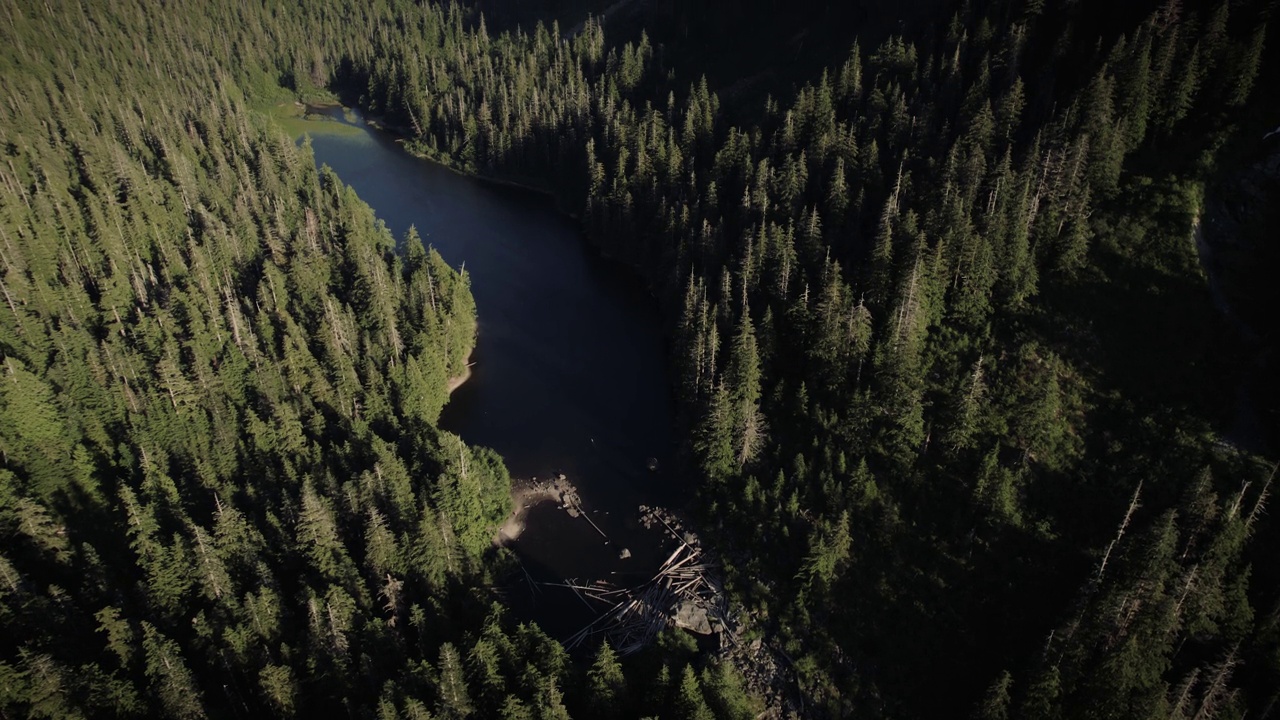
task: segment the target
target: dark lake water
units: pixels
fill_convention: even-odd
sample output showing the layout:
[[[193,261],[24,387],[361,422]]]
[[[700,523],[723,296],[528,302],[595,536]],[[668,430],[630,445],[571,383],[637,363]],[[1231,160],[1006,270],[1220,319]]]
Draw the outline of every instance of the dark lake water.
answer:
[[[670,472],[673,410],[658,305],[630,270],[600,258],[584,241],[575,221],[557,212],[549,197],[479,181],[407,154],[390,135],[367,127],[358,114],[333,107],[330,120],[302,124],[311,137],[317,163],[328,165],[368,203],[398,238],[411,226],[453,266],[467,270],[478,310],[479,332],[472,378],[454,393],[441,418],[441,426],[472,444],[490,446],[501,454],[514,478],[544,478],[561,471],[577,486],[589,516],[608,537],[607,541],[582,518],[575,519],[547,504],[533,507],[515,550],[531,573],[541,578],[606,578],[651,570],[665,558],[658,535],[636,525],[639,504],[674,505],[681,495]],[[534,612],[548,629],[569,629],[574,619],[544,617],[551,607]],[[545,605],[567,602],[563,597],[530,594]],[[586,609],[570,594],[578,621]],[[630,560],[618,560],[622,546],[635,553]],[[657,471],[649,470],[649,458],[657,458]]]

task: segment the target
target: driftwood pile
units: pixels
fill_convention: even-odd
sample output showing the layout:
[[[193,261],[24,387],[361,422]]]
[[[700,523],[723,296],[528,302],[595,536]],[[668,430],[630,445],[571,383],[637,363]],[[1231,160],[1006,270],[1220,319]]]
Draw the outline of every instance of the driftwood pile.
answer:
[[[696,539],[677,531],[663,514],[653,513],[651,517],[662,523],[679,544],[653,577],[634,587],[620,588],[603,581],[582,585],[573,581],[546,584],[570,588],[594,612],[602,605],[605,609],[597,617],[565,642],[566,648],[572,649],[597,636],[604,636],[622,657],[639,651],[671,624],[704,634],[718,632],[725,627],[727,603],[723,589],[710,572],[712,566],[705,561],[703,552]]]

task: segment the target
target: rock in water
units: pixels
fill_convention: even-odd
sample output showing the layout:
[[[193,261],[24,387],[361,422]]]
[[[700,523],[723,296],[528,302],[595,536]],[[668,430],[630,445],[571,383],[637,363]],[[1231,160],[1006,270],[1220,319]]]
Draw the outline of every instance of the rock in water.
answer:
[[[631,551],[625,547],[620,550],[619,555],[619,559],[622,560],[629,559],[632,555]]]

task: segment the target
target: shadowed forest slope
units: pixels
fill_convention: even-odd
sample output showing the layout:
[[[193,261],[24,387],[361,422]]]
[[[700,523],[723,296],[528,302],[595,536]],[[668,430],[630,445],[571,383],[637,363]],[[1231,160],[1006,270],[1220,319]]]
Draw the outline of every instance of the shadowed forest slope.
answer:
[[[5,10],[3,181],[2,435],[3,629],[18,641],[0,657],[6,709],[50,715],[290,713],[341,701],[352,716],[752,715],[737,678],[674,638],[623,668],[603,648],[589,671],[534,628],[514,625],[475,594],[502,559],[484,556],[490,525],[505,510],[507,480],[499,459],[434,428],[446,378],[458,370],[475,329],[466,281],[410,236],[397,246],[358,199],[244,106],[249,101],[334,90],[401,129],[411,150],[463,170],[550,189],[602,252],[635,265],[667,308],[695,515],[725,560],[731,589],[793,675],[806,717],[932,717],[970,707],[978,718],[1267,717],[1280,686],[1280,584],[1264,563],[1276,529],[1263,509],[1272,485],[1269,461],[1221,439],[1235,410],[1234,330],[1216,316],[1191,234],[1209,185],[1270,116],[1275,34],[1269,2],[1060,3],[1035,1],[947,4],[944,23],[889,22],[886,8],[800,3],[793,14],[760,2],[717,24],[717,6],[643,4],[619,22],[619,44],[594,20],[567,38],[552,25],[493,25],[460,5],[250,3],[161,14],[142,4],[100,12],[69,4]],[[734,22],[775,17],[783,39],[744,59]],[[816,18],[827,19],[794,67],[781,64],[796,47]],[[636,33],[649,16],[671,21]]]

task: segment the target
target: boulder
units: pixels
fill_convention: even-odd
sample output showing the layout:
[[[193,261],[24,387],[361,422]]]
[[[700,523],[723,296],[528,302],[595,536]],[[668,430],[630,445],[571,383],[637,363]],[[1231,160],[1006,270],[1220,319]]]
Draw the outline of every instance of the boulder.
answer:
[[[674,622],[677,627],[699,634],[710,635],[713,631],[706,609],[690,601],[684,601],[675,608]]]

